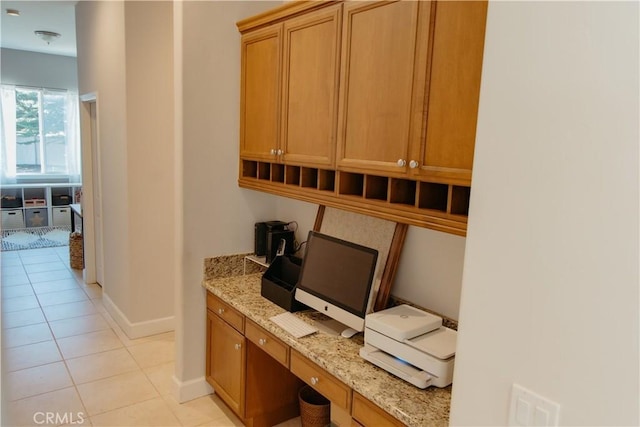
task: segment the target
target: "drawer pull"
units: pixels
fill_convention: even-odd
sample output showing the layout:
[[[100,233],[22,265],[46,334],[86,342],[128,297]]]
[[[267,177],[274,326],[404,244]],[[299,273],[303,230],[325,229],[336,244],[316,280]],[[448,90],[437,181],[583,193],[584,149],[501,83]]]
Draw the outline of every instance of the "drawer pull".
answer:
[[[259,340],[259,344],[264,346],[265,345],[267,341],[266,338],[260,338]]]
[[[219,308],[218,310],[218,314],[222,315],[224,312],[225,311],[224,308]]]
[[[312,385],[316,385],[320,382],[319,381],[318,377],[311,377],[310,381]]]
[[[234,345],[235,350],[240,350],[241,348],[241,344],[238,343]]]

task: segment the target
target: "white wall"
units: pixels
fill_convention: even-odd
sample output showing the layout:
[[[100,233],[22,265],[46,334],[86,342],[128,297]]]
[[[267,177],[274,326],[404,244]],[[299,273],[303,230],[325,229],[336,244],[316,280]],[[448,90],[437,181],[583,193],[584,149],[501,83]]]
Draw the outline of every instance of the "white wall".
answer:
[[[393,295],[409,301],[454,319],[458,318],[465,245],[466,238],[422,228],[409,226],[399,265],[392,291]],[[313,226],[317,209],[317,205],[281,197],[277,197],[277,207],[275,219],[298,222],[299,226],[296,236],[299,242],[306,240],[308,232]]]
[[[124,2],[79,2],[76,7],[76,26],[78,61],[78,86],[80,95],[94,92],[97,94],[98,118],[98,137],[101,146],[100,155],[103,174],[102,185],[104,265],[104,274],[103,293],[116,303],[121,311],[129,312],[128,286],[129,280],[129,251],[127,239],[129,232],[128,200],[127,157],[126,77],[125,56]],[[83,151],[90,150],[87,141],[83,141]],[[87,197],[90,189],[85,188],[84,192]]]
[[[101,2],[79,2],[76,9],[79,81],[80,94],[97,93],[98,134],[101,161],[105,279],[103,285],[106,306],[114,318],[131,337],[173,328],[174,260],[174,186],[173,103],[172,2]],[[83,140],[83,150],[90,149]]]
[[[77,65],[76,58],[72,57],[39,53],[2,48],[0,55],[0,79],[3,84],[10,84],[70,90],[76,91],[78,86]]]
[[[175,4],[183,19],[175,26],[183,32],[177,35],[182,51],[176,54],[182,56],[183,64],[176,74],[182,81],[177,102],[183,106],[182,113],[183,127],[178,136],[181,146],[178,156],[182,156],[181,193],[183,210],[176,215],[183,218],[180,225],[182,253],[178,255],[182,270],[180,287],[176,293],[178,323],[176,330],[177,355],[176,360],[176,397],[180,400],[189,399],[205,393],[209,389],[204,380],[205,358],[205,291],[201,286],[204,258],[235,253],[252,252],[254,222],[274,218],[276,202],[273,196],[238,188],[240,61],[240,36],[235,25],[236,21],[274,7],[276,2],[208,2],[188,1]]]
[[[174,313],[173,300],[174,284],[174,212],[175,196],[173,180],[174,173],[173,80],[173,6],[171,1],[157,1],[151,2],[129,1],[125,3],[127,121],[127,178],[129,214],[131,237],[128,241],[130,258],[130,301],[132,305],[127,315],[130,322],[140,322],[171,317]]]
[[[638,171],[639,15],[638,2],[491,2],[489,8],[469,225],[467,239],[451,418],[453,425],[506,425],[511,384],[516,382],[561,405],[560,425],[639,425],[639,414]]]

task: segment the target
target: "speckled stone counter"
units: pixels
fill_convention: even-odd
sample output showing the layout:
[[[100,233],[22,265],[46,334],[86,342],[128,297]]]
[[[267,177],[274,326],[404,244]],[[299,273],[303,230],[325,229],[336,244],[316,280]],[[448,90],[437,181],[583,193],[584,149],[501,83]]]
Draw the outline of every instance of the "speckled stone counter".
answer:
[[[260,295],[260,284],[261,274],[254,274],[224,277],[226,274],[207,274],[203,283],[204,287],[272,334],[331,374],[402,422],[410,426],[435,426],[448,425],[451,391],[451,387],[441,389],[433,387],[421,390],[395,377],[367,362],[359,356],[359,350],[363,343],[362,333],[350,339],[329,335],[321,332],[298,339],[294,338],[268,319],[285,311]],[[298,312],[297,315],[310,322],[314,316],[323,316],[315,312]]]

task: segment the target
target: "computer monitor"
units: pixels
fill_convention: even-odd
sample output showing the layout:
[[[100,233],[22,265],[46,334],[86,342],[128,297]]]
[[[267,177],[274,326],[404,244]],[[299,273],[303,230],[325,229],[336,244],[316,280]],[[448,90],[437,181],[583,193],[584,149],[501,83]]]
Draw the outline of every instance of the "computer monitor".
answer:
[[[350,336],[364,329],[364,320],[369,302],[378,254],[377,250],[316,232],[310,231],[308,236],[306,250],[299,279],[296,290],[295,299],[324,314],[344,325],[341,332],[343,336]]]

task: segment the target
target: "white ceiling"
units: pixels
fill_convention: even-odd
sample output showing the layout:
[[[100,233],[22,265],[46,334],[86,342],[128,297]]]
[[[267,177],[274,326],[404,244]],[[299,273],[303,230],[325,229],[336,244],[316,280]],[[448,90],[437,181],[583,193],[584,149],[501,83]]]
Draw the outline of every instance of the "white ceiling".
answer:
[[[62,1],[58,0],[38,1],[5,1],[0,1],[1,12],[0,25],[1,30],[0,47],[7,48],[76,57],[75,17],[75,5],[78,1]],[[48,44],[34,34],[34,30],[45,30],[60,33],[62,36]],[[20,11],[20,17],[6,15],[6,9],[16,9]]]

